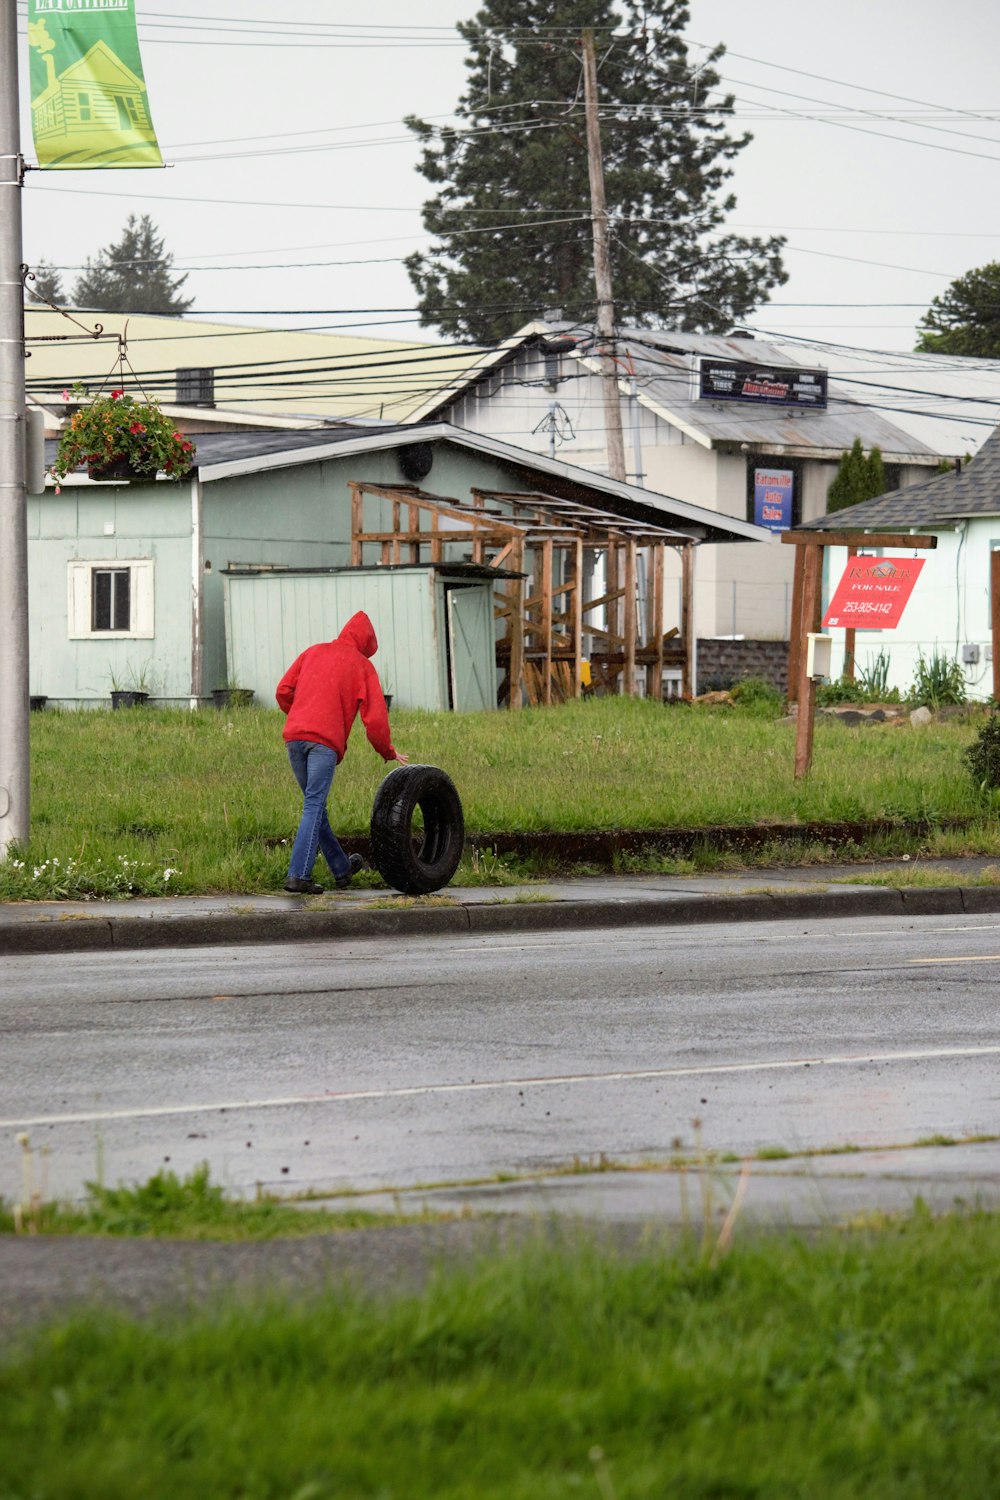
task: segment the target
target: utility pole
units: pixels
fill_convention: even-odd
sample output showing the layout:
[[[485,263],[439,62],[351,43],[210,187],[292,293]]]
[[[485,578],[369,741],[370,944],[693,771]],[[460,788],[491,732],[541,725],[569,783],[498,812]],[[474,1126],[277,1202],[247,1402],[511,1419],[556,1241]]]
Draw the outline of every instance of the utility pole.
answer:
[[[608,229],[598,111],[596,67],[593,30],[588,28],[582,31],[583,68],[587,143],[593,231],[595,280],[597,303],[596,328],[602,344],[602,377],[609,476],[625,482],[626,473],[619,389],[614,356],[614,308],[612,292]]]
[[[12,844],[27,842],[29,826],[29,752],[27,526],[25,472],[25,393],[23,315],[21,185],[23,164],[20,152],[16,9],[12,0],[0,6],[0,859],[5,858]]]

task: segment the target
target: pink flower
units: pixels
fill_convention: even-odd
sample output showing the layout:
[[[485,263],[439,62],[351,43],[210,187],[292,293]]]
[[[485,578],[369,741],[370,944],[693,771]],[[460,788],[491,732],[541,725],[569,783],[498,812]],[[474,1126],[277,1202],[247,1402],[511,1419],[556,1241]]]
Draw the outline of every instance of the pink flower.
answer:
[[[118,389],[111,392],[111,400],[117,400],[124,396],[124,389]]]
[[[63,389],[61,395],[61,399],[65,402],[71,401],[71,392],[67,389]]]
[[[131,424],[129,429],[130,433],[135,434],[144,433],[146,429],[141,422],[136,421]]]

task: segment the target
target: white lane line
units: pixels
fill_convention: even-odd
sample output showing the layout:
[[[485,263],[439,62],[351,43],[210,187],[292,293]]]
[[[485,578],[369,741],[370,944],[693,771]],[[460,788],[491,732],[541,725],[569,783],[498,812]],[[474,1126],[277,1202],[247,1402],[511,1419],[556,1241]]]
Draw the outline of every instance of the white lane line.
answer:
[[[572,931],[554,931],[548,939],[525,942],[512,937],[508,942],[477,940],[475,933],[463,936],[463,943],[471,942],[478,952],[504,951],[553,948],[571,944],[575,947],[609,947],[609,938],[606,930],[600,938],[592,939],[581,938]],[[633,941],[636,931],[654,932],[665,938],[684,938],[693,946],[698,946],[697,932],[722,924],[709,922],[693,930],[683,925],[673,926],[654,922],[646,926],[639,925],[617,931],[617,945],[626,945]],[[1000,930],[1000,923],[948,924],[919,927],[918,936],[934,933],[993,932]],[[785,921],[798,923],[795,932],[767,933],[755,932],[752,942],[756,944],[800,942],[802,936],[801,919],[789,918]],[[875,929],[851,932],[852,938],[883,938],[897,930],[901,917],[886,918],[886,926]],[[842,934],[823,931],[830,925],[823,919],[815,919],[818,925],[808,929],[811,938],[829,935],[833,941],[839,942]],[[920,919],[907,916],[910,929]]]
[[[127,1120],[365,1101],[387,1101],[428,1096],[665,1079],[714,1076],[823,1067],[990,1056],[1000,1054],[1000,1045],[926,1049],[754,1062],[547,1076],[404,1086],[393,1088],[335,1091],[282,1097],[232,1100],[28,1117],[16,1116],[0,1120],[0,1129],[5,1129]]]
[[[966,955],[951,957],[933,957],[912,959],[908,962],[914,965],[932,965],[983,962],[1000,962],[1000,955]]]

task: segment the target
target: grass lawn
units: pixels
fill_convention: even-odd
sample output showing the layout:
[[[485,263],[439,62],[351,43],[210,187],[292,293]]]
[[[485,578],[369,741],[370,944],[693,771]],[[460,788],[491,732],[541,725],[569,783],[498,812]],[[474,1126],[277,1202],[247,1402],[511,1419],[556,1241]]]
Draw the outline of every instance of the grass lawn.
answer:
[[[598,699],[557,708],[461,715],[401,711],[393,716],[394,739],[411,758],[446,768],[459,787],[470,832],[685,827],[847,820],[980,818],[981,826],[961,847],[998,852],[996,804],[974,786],[960,758],[976,727],[970,722],[937,722],[916,731],[906,721],[854,728],[819,719],[812,774],[799,784],[793,780],[794,726],[765,715],[730,709],[667,707],[640,700]],[[31,846],[0,866],[0,898],[179,892],[257,892],[280,887],[300,805],[285,756],[278,710],[252,709],[233,711],[127,710],[33,714]],[[344,834],[367,832],[373,794],[386,768],[367,746],[359,725],[333,787],[332,822]],[[464,869],[457,879],[484,874]]]
[[[376,1301],[346,1290],[299,1302],[258,1302],[139,1322],[104,1312],[70,1316],[6,1345],[0,1364],[0,1490],[7,1500],[174,1500],[181,1496],[228,1500],[547,1500],[585,1495],[601,1500],[768,1500],[992,1500],[1000,1490],[1000,1218],[983,1214],[932,1219],[919,1212],[901,1223],[804,1242],[769,1237],[738,1245],[715,1264],[692,1244],[649,1243],[639,1255],[619,1256],[568,1234],[440,1276],[425,1292]]]

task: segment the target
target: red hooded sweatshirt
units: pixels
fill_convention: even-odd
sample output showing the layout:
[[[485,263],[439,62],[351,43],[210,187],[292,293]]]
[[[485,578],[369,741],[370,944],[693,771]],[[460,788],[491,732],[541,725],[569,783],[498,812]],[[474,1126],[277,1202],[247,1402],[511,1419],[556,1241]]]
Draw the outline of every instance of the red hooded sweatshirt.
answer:
[[[386,705],[377,673],[370,660],[377,649],[377,639],[370,619],[363,611],[353,615],[335,640],[311,646],[295,660],[276,688],[277,703],[287,716],[283,734],[284,741],[304,740],[322,743],[336,752],[339,762],[344,759],[348,736],[359,711],[370,743],[386,762],[397,758],[391,740]]]

